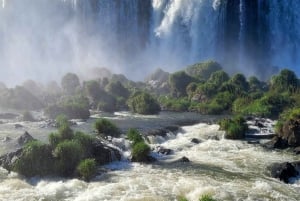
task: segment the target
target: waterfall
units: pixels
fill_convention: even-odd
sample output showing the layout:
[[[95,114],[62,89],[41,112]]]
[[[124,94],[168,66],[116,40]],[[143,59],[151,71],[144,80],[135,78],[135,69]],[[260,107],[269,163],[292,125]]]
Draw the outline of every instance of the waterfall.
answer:
[[[298,11],[300,7],[300,1],[244,0],[21,0],[2,0],[0,26],[0,80],[6,80],[9,74],[22,79],[22,75],[38,80],[45,68],[54,70],[46,74],[44,79],[52,79],[65,72],[73,70],[83,70],[87,67],[106,66],[119,73],[124,73],[132,79],[143,76],[158,67],[172,72],[190,64],[208,59],[213,59],[221,63],[229,73],[239,72],[257,75],[261,78],[273,72],[272,66],[296,68],[300,63],[300,15]]]

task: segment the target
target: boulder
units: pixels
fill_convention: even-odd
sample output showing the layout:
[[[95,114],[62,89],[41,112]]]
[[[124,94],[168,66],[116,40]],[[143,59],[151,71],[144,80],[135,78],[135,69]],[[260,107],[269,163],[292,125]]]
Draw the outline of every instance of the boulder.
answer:
[[[198,138],[194,138],[190,141],[193,143],[197,144],[201,143],[201,140],[197,139]]]
[[[14,126],[16,129],[21,128],[23,128],[23,125],[19,124],[14,124]]]
[[[298,147],[297,147],[293,150],[295,154],[298,154],[296,155],[300,154],[300,146]]]
[[[275,178],[277,178],[286,183],[289,183],[290,178],[295,177],[299,175],[299,172],[297,171],[297,167],[299,164],[299,162],[295,162],[291,163],[289,162],[286,162],[282,163],[277,163],[273,164],[270,168],[271,176]]]
[[[26,130],[25,133],[19,137],[17,139],[17,143],[21,146],[22,146],[29,142],[30,141],[35,140]]]
[[[1,166],[6,169],[10,171],[11,170],[12,170],[13,165],[16,160],[21,156],[23,149],[24,148],[20,148],[15,151],[8,153],[2,156],[0,156],[0,166]]]
[[[111,147],[104,144],[99,140],[95,140],[92,145],[91,150],[92,157],[96,159],[96,161],[99,165],[103,165],[112,162],[112,161],[121,160],[121,156],[120,152],[116,149]]]
[[[279,133],[278,136],[280,138],[284,141],[286,142],[289,147],[295,147],[300,146],[300,119],[292,119],[294,120],[290,120],[284,123],[283,127],[281,128]]]
[[[288,148],[289,145],[288,144],[287,140],[280,138],[282,137],[276,136],[272,138],[271,141],[268,142],[263,145],[265,148],[272,149],[283,149]]]
[[[184,163],[189,163],[190,161],[187,157],[183,156],[183,157],[175,161],[175,162]]]
[[[158,146],[155,151],[156,152],[160,154],[167,155],[168,155],[172,154],[173,150],[159,146]]]

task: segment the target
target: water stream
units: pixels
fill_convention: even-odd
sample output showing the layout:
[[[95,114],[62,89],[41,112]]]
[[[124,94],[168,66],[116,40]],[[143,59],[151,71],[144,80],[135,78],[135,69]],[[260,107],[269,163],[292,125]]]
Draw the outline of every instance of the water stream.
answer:
[[[212,124],[198,123],[192,126],[184,126],[177,135],[169,134],[168,140],[159,139],[159,140],[152,139],[152,147],[161,146],[172,149],[174,154],[168,156],[155,154],[159,161],[152,164],[131,163],[126,160],[115,162],[100,168],[103,173],[98,175],[92,182],[88,183],[75,179],[47,178],[33,178],[27,181],[15,173],[8,173],[5,169],[0,169],[0,200],[71,200],[81,201],[88,200],[121,200],[125,201],[150,200],[156,201],[165,200],[175,200],[180,195],[184,195],[190,200],[198,200],[202,194],[210,194],[218,200],[264,200],[268,201],[275,200],[295,201],[300,199],[300,182],[296,180],[294,184],[285,184],[269,176],[267,168],[271,163],[288,161],[297,159],[297,157],[288,152],[268,151],[257,145],[249,144],[245,141],[235,141],[223,139],[223,132],[218,130],[218,125]],[[166,121],[165,114],[151,117],[137,116],[132,116],[122,113],[108,117],[119,121],[132,122],[133,125],[144,122],[144,126],[151,121],[153,125],[158,122]],[[184,155],[190,159],[191,163],[179,163],[174,161]],[[88,122],[81,124],[77,128],[86,128],[92,124]],[[197,144],[191,142],[191,138],[196,138],[202,142]],[[170,120],[179,115],[168,113]]]

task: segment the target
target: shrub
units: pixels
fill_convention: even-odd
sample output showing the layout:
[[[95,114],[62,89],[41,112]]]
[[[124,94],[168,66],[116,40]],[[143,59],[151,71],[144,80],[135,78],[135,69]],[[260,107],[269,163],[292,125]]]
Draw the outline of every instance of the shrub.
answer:
[[[81,146],[83,150],[83,156],[85,157],[89,157],[91,154],[93,142],[95,141],[95,137],[92,136],[88,134],[82,133],[84,132],[77,131],[74,135],[73,140],[79,143]]]
[[[139,142],[135,144],[132,149],[132,160],[138,162],[146,162],[149,154],[150,152],[150,147],[144,142]]]
[[[69,126],[69,122],[67,118],[64,114],[61,114],[57,116],[55,120],[56,120],[56,125],[58,128],[67,125],[65,126]]]
[[[201,196],[199,200],[200,201],[216,201],[216,199],[214,199],[211,195],[205,194]]]
[[[134,143],[132,144],[134,145],[140,142],[143,142],[144,140],[142,136],[137,129],[130,128],[127,133],[127,138]]]
[[[119,129],[115,124],[110,121],[106,119],[102,118],[97,120],[96,121],[94,125],[95,129],[97,130],[98,134],[106,136],[110,136],[117,137],[121,134]]]
[[[180,196],[176,199],[179,201],[188,201],[188,199],[187,198],[183,196]]]
[[[127,102],[128,106],[132,112],[146,115],[159,113],[161,109],[157,101],[149,94],[145,92],[136,92],[129,98]]]
[[[52,173],[53,169],[54,160],[52,155],[52,151],[50,146],[46,144],[44,144],[38,141],[32,141],[28,143],[27,143],[22,152],[22,154],[20,158],[16,161],[14,165],[13,170],[27,177],[38,176],[42,176],[47,175]]]
[[[76,167],[82,158],[83,151],[81,146],[78,142],[67,140],[65,140],[57,145],[54,151],[54,153],[56,160],[56,166],[58,173],[62,176],[70,176],[74,174],[74,169],[75,171]]]
[[[35,121],[35,120],[32,114],[30,113],[32,112],[26,111],[23,113],[23,121],[31,121],[31,122]]]
[[[245,133],[248,129],[248,126],[244,118],[240,116],[236,116],[236,117],[229,119],[224,119],[219,122],[220,128],[221,130],[225,130],[226,131],[225,138],[230,139],[240,139],[244,138],[245,134]]]
[[[82,161],[81,161],[77,167],[77,171],[81,178],[85,180],[86,181],[88,181],[95,175],[96,171],[96,163],[95,159],[86,159]]]

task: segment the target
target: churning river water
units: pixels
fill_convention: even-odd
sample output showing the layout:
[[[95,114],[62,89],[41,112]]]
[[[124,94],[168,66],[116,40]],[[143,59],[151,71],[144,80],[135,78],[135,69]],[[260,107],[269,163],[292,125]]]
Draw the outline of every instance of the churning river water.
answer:
[[[125,130],[130,127],[134,127],[144,130],[161,127],[176,123],[194,122],[193,126],[183,126],[176,135],[169,132],[166,138],[158,137],[149,137],[151,147],[161,146],[173,150],[173,154],[168,156],[157,154],[152,154],[159,159],[157,163],[148,164],[130,163],[125,158],[130,154],[124,150],[124,160],[112,163],[100,168],[102,173],[98,175],[89,183],[76,179],[48,178],[34,178],[26,180],[17,174],[0,168],[0,200],[25,201],[50,201],[54,200],[79,201],[98,201],[111,200],[134,201],[152,201],[175,200],[180,196],[185,196],[190,200],[197,201],[202,194],[211,194],[216,200],[259,201],[300,201],[300,180],[295,180],[293,184],[286,184],[269,176],[268,166],[273,163],[297,160],[297,156],[287,152],[266,150],[259,145],[248,144],[247,141],[235,141],[223,139],[223,133],[216,124],[212,124],[218,117],[184,113],[163,113],[157,116],[135,116],[124,113],[117,113],[113,115],[104,115],[112,120]],[[15,138],[26,130],[37,139],[46,140],[48,134],[54,129],[43,128],[43,122],[30,123],[18,122],[24,127],[16,130],[13,122],[4,122],[0,127],[0,141],[8,137]],[[86,122],[81,123],[74,127],[75,130],[83,130],[87,132],[92,132],[93,117]],[[6,153],[9,149],[5,142],[1,142],[0,154]],[[174,162],[184,156],[190,159],[190,163]],[[200,140],[199,144],[191,143],[192,138]],[[128,143],[123,140],[118,141],[126,147]]]

